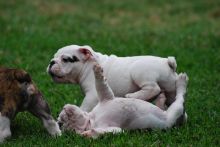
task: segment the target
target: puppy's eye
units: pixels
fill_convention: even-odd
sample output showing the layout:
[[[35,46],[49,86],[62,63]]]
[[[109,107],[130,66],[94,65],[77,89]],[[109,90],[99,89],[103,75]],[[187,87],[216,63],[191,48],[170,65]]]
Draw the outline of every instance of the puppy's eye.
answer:
[[[61,60],[65,63],[69,62],[73,63],[79,61],[79,59],[75,56],[71,57],[73,58],[70,57],[64,58]]]
[[[61,60],[65,63],[69,62],[68,58],[64,58]]]
[[[80,61],[79,60],[76,56],[72,56],[73,63],[74,62]]]

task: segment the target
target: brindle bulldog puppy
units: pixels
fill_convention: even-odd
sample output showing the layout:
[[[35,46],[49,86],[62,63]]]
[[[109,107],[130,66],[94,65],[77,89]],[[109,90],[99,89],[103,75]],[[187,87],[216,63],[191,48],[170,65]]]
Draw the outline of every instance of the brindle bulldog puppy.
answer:
[[[29,74],[23,70],[17,69],[0,68],[0,143],[4,141],[7,138],[11,136],[10,126],[10,122],[16,115],[19,112],[27,110],[35,116],[42,120],[44,126],[50,134],[54,136],[58,135],[62,135],[58,125],[51,115],[51,113],[49,107],[47,103],[43,98],[43,96],[36,86],[33,82]]]

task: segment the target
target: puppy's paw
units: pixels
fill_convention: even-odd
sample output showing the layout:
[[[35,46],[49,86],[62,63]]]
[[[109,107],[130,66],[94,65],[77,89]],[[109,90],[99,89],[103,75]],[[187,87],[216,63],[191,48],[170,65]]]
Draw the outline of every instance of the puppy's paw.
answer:
[[[61,130],[58,123],[56,121],[53,128],[53,132],[54,133],[50,134],[56,137],[61,136],[62,135]]]
[[[186,73],[180,73],[178,76],[177,83],[177,87],[182,85],[186,86],[188,82],[189,79]]]
[[[95,76],[96,76],[96,78],[100,79],[104,79],[103,70],[103,68],[97,63],[96,63],[93,68]]]
[[[49,133],[54,137],[58,137],[62,135],[60,128],[58,124],[57,124],[53,126],[52,125],[50,132]]]
[[[182,93],[184,95],[186,92],[188,81],[189,79],[186,73],[180,73],[178,76],[178,78],[176,82],[177,91],[177,95],[179,93]]]
[[[179,75],[179,79],[183,80],[187,82],[188,82],[189,79],[186,73],[180,73]]]
[[[59,127],[57,122],[55,120],[51,119],[47,120],[43,120],[44,127],[46,128],[49,134],[55,137],[57,136],[61,136],[61,131]]]

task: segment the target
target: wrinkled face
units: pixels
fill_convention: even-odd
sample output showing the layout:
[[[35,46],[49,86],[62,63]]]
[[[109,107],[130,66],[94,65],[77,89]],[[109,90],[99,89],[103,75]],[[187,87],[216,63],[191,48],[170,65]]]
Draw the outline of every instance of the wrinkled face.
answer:
[[[87,46],[69,45],[71,46],[67,46],[60,49],[58,51],[54,56],[47,68],[47,71],[55,82],[62,83],[78,83],[79,81],[79,79],[82,73],[81,72],[84,66],[86,61],[92,56],[92,51],[91,47]]]
[[[83,130],[83,129],[86,122],[84,121],[86,121],[85,116],[86,115],[85,112],[84,112],[78,107],[74,105],[72,105],[68,104],[64,106],[63,109],[59,115],[57,120],[59,125],[62,130],[66,130],[75,131],[79,133],[85,130]]]

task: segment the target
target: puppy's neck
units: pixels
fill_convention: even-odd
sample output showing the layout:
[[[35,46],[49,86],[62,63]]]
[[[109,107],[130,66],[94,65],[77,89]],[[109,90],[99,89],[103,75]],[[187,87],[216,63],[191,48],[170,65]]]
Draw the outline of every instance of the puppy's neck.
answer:
[[[93,67],[93,63],[89,61],[88,60],[82,68],[80,72],[79,73],[77,79],[78,77],[78,83],[83,87],[81,88],[85,89],[87,84],[88,86],[91,81],[91,79],[93,75],[93,73],[91,71]]]
[[[93,70],[94,62],[93,60],[89,60],[87,61],[86,61],[84,66],[82,68],[78,75],[79,75],[78,78],[78,82],[80,85],[84,93],[88,93],[87,92],[95,89],[93,89],[95,80],[94,77],[94,75],[92,71]],[[99,53],[95,52],[97,53],[93,53],[95,54],[95,59],[97,63],[98,61],[98,65],[99,63],[103,68],[104,66],[104,65],[109,63],[110,60],[109,59],[110,56],[106,55],[104,55],[98,52]]]

